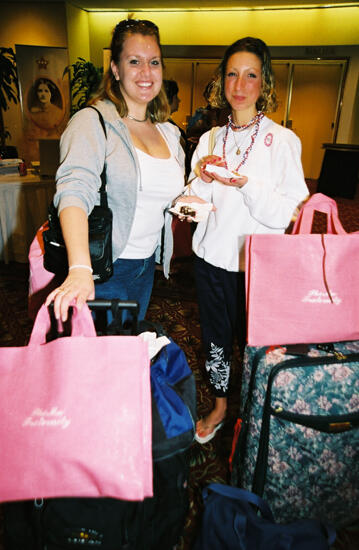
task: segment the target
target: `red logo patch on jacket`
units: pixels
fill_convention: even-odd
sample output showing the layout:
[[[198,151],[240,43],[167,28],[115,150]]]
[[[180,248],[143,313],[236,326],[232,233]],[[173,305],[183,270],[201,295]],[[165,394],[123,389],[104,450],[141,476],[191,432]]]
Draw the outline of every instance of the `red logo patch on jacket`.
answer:
[[[273,134],[271,133],[269,133],[265,136],[264,141],[265,145],[268,147],[270,147],[272,145],[273,139]]]

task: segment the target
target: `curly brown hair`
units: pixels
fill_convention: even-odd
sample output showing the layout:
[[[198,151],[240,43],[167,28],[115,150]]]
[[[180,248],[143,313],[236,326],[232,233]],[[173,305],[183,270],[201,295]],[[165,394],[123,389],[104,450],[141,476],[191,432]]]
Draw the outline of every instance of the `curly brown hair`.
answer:
[[[140,34],[144,36],[152,36],[155,38],[160,50],[162,66],[163,66],[163,58],[158,27],[153,22],[146,20],[125,19],[119,22],[114,29],[110,48],[111,50],[111,60],[118,65],[125,41],[130,35]],[[114,103],[121,117],[125,117],[128,113],[128,108],[125,99],[115,78],[112,70],[110,65],[103,78],[102,82],[97,93],[90,101],[89,104],[93,104],[100,99],[109,99]],[[147,106],[147,116],[151,117],[152,121],[159,122],[165,122],[170,117],[170,109],[163,84],[160,92]]]
[[[262,72],[262,84],[261,93],[256,103],[257,110],[264,113],[269,112],[274,112],[277,107],[277,102],[275,88],[275,82],[271,62],[271,58],[269,50],[266,44],[261,39],[250,37],[246,37],[238,40],[228,47],[220,64],[217,70],[216,77],[212,84],[209,100],[211,106],[218,108],[228,107],[229,105],[224,93],[224,84],[228,60],[234,54],[243,51],[252,53],[258,57],[261,62]]]

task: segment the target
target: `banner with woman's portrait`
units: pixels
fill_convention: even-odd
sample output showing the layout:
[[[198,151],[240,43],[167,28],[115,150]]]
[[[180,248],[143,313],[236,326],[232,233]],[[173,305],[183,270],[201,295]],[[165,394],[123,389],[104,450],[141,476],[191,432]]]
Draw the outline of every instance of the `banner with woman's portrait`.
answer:
[[[33,160],[38,160],[38,139],[59,139],[69,118],[70,108],[70,92],[68,75],[63,76],[64,70],[68,64],[68,52],[66,48],[16,45],[16,59],[20,90],[20,95],[25,145],[27,156]]]

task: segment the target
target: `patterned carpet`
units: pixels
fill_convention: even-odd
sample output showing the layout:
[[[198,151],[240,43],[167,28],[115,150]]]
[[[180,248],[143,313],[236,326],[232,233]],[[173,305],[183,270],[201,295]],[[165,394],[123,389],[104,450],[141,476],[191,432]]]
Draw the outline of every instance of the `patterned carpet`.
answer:
[[[167,331],[185,352],[190,366],[195,374],[197,389],[198,415],[203,416],[212,408],[212,400],[204,376],[203,357],[201,349],[199,320],[191,258],[176,259],[173,266],[174,271],[170,279],[166,281],[161,272],[156,272],[154,290],[148,313],[149,319],[161,323]],[[201,516],[202,505],[201,496],[201,489],[210,482],[228,482],[228,459],[231,448],[233,427],[238,414],[240,382],[240,362],[235,352],[235,362],[226,424],[213,441],[204,446],[194,443],[191,449],[191,468],[189,484],[190,498],[190,508],[183,536],[177,550],[191,550]],[[26,343],[31,331],[31,323],[26,314],[28,270],[27,265],[14,263],[7,265],[0,263],[0,346],[20,346]],[[339,211],[342,222],[347,231],[359,231],[359,202],[338,199]],[[359,534],[358,527],[354,527],[338,534],[335,550],[359,550]],[[0,532],[0,550],[3,549]]]

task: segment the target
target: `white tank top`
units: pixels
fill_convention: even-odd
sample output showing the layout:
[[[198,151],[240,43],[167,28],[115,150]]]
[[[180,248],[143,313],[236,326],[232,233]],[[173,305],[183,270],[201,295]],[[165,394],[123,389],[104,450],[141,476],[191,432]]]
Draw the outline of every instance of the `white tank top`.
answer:
[[[120,258],[131,259],[149,258],[154,252],[161,239],[161,232],[164,222],[164,211],[183,190],[184,180],[183,170],[171,152],[170,158],[164,159],[153,157],[136,147],[141,173],[141,183],[142,189],[138,191],[135,215],[128,242]]]

